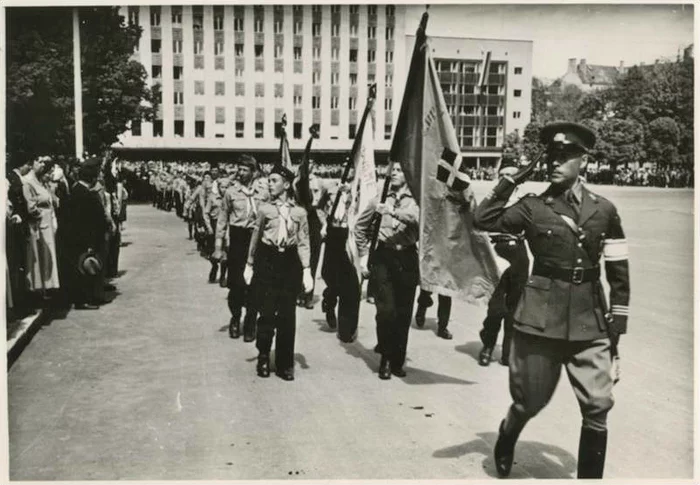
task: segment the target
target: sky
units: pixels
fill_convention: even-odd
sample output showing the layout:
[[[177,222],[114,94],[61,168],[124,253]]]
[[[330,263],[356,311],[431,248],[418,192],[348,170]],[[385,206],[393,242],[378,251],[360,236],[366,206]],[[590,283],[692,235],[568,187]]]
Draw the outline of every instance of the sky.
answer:
[[[588,64],[612,65],[618,66],[621,60],[627,66],[643,63],[649,64],[661,57],[675,57],[679,49],[693,43],[694,12],[691,4],[636,5],[632,4],[561,4],[539,5],[534,4],[448,5],[430,5],[427,35],[456,36],[533,41],[533,75],[553,80],[566,73],[568,58],[585,59]],[[426,5],[408,5],[406,20],[407,31],[414,32]]]

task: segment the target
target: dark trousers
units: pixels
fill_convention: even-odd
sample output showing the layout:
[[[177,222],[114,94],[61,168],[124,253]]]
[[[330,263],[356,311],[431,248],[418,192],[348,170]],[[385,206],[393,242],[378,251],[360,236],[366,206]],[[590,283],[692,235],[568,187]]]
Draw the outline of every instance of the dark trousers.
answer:
[[[244,333],[249,334],[254,334],[257,314],[249,289],[244,280],[243,275],[247,260],[249,246],[252,233],[252,229],[233,226],[229,226],[229,243],[227,255],[228,274],[227,279],[227,285],[229,289],[228,298],[227,297],[229,309],[233,318],[239,320],[242,314],[242,308],[246,306],[246,316],[244,322]]]
[[[119,229],[117,229],[114,234],[110,234],[108,243],[109,247],[107,256],[106,267],[106,278],[115,278],[118,274],[118,265],[121,241],[121,233]]]
[[[27,288],[26,271],[26,259],[27,227],[23,224],[14,225],[6,221],[6,254],[9,277],[9,283],[11,287],[14,312],[17,316],[22,316],[28,310],[29,302],[29,293]]]
[[[296,297],[301,287],[301,266],[298,256],[296,247],[291,247],[281,252],[274,247],[261,243],[257,248],[255,257],[254,274],[252,284],[253,297],[260,312],[260,317],[258,322],[256,346],[261,354],[269,354],[272,346],[273,337],[275,340],[275,362],[278,372],[293,368],[296,324]]]
[[[328,227],[327,231],[325,252],[321,272],[323,278],[327,286],[324,290],[322,308],[324,312],[333,312],[338,305],[338,337],[344,341],[350,340],[355,336],[358,326],[361,288],[356,275],[356,271],[347,254],[345,246],[348,235],[348,228]]]
[[[374,282],[374,292],[376,311],[376,327],[379,352],[390,361],[392,367],[402,368],[405,361],[409,330],[413,313],[413,305],[418,279],[418,258],[415,246],[398,250],[387,248],[380,243],[372,257],[372,265],[370,280]]]
[[[438,295],[438,310],[437,308],[438,323],[439,327],[447,327],[451,314],[452,298],[445,295]],[[421,289],[418,299],[418,305],[427,308],[433,306],[432,292]]]

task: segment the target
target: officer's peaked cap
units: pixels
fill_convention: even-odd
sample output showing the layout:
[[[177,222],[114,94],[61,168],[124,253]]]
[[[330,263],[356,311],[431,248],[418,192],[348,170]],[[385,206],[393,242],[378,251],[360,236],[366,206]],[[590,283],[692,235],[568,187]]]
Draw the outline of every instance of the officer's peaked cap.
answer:
[[[543,127],[540,133],[540,142],[548,147],[556,144],[569,145],[575,145],[586,151],[591,150],[595,144],[596,137],[593,131],[589,128],[580,124],[571,122],[555,122],[547,124]]]

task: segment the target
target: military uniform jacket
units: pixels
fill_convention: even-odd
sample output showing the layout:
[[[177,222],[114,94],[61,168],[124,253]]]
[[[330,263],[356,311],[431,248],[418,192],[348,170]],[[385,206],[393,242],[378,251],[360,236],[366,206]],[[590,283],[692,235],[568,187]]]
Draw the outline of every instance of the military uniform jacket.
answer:
[[[578,216],[562,195],[553,195],[551,188],[539,196],[528,195],[512,206],[505,209],[506,201],[494,197],[492,191],[479,205],[475,214],[475,226],[482,230],[515,234],[524,233],[534,258],[533,268],[544,266],[565,269],[598,267],[602,255],[605,263],[605,272],[610,288],[611,311],[613,316],[612,331],[620,334],[626,332],[630,293],[627,243],[616,208],[611,202],[591,192],[584,185],[581,192],[580,212]],[[519,331],[550,338],[577,341],[593,340],[607,337],[607,324],[604,317],[605,306],[599,280],[579,283],[538,275],[534,268],[514,314],[515,326]],[[565,216],[572,220],[572,224],[565,222]]]

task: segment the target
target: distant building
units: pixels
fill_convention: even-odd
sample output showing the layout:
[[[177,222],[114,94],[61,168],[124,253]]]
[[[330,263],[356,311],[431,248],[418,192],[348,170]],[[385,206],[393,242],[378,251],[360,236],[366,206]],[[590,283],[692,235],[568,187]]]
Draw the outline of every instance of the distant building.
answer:
[[[566,72],[560,79],[562,85],[575,85],[585,92],[608,88],[612,86],[618,78],[627,71],[622,60],[618,66],[609,66],[588,64],[585,59],[581,59],[577,65],[577,58],[570,58],[568,62],[568,67]]]

